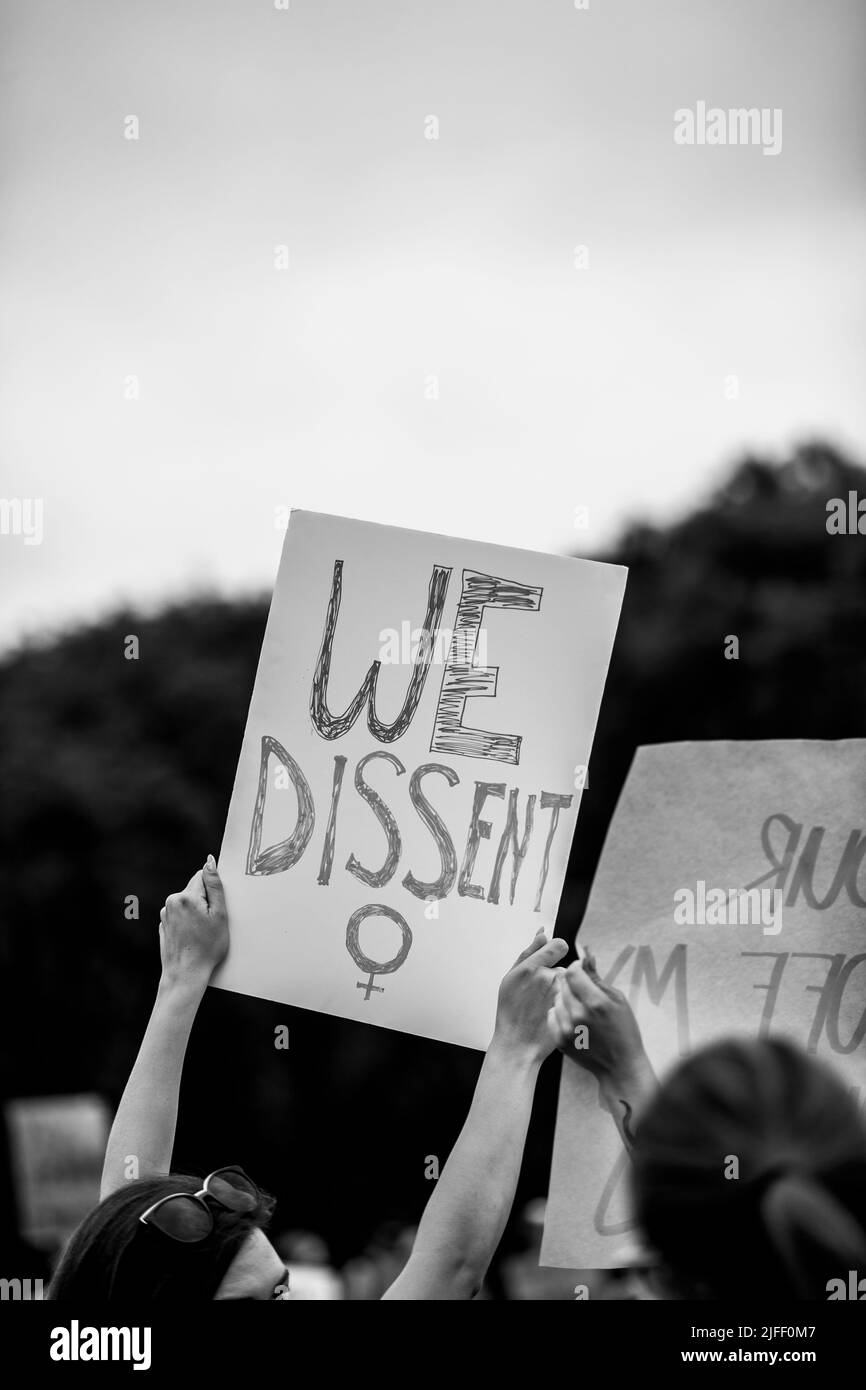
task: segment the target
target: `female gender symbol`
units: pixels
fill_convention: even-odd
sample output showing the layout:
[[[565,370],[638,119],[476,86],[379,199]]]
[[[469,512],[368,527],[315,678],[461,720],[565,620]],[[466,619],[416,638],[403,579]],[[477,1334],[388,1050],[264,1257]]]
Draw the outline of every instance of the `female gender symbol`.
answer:
[[[407,957],[412,944],[412,933],[404,918],[396,911],[382,904],[370,904],[357,909],[351,916],[347,925],[346,946],[352,958],[361,970],[369,975],[367,982],[357,982],[356,987],[367,990],[364,996],[365,1001],[369,1000],[372,992],[384,992],[384,987],[375,987],[372,982],[375,975],[393,973],[403,964]],[[360,925],[369,916],[385,916],[391,919],[400,930],[402,939],[399,952],[389,961],[380,963],[369,958],[361,951],[359,941]]]

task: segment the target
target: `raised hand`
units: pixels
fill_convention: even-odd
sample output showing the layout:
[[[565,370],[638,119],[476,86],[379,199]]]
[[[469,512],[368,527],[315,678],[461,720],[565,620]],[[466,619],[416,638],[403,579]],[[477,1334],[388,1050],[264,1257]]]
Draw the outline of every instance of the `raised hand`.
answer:
[[[548,1029],[547,1016],[556,996],[557,981],[565,973],[558,964],[568,952],[567,942],[556,937],[548,942],[543,930],[539,930],[532,942],[519,956],[502,981],[499,991],[493,1044],[524,1052],[532,1059],[542,1061],[553,1049],[555,1044]]]
[[[194,982],[207,981],[228,950],[229,938],[228,921],[222,884],[212,854],[203,869],[196,872],[182,891],[169,896],[160,914],[159,936],[163,978],[168,982],[190,981]]]
[[[557,998],[548,1015],[548,1027],[552,1043],[567,1057],[593,1074],[627,1144],[634,1142],[631,1125],[656,1087],[655,1074],[645,1050],[638,1023],[625,995],[600,979],[592,953],[585,952],[583,961],[577,961],[561,973],[557,985]]]

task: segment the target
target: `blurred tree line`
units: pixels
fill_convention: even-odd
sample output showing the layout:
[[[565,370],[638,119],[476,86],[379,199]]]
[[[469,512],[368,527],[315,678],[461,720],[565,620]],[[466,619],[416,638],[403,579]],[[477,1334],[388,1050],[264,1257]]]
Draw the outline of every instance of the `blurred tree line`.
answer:
[[[0,962],[4,1040],[0,1084],[4,1096],[98,1090],[117,1103],[149,1012],[159,969],[155,926],[162,903],[220,843],[267,613],[265,600],[195,599],[148,618],[128,609],[54,641],[26,644],[0,663]],[[866,473],[828,446],[813,443],[780,464],[747,457],[703,507],[669,526],[633,525],[606,558],[628,566],[629,578],[558,927],[568,937],[581,917],[606,828],[637,744],[683,740],[866,736],[866,541],[826,532],[826,501],[866,487]],[[280,1199],[280,1225],[321,1231],[340,1261],[358,1250],[383,1218],[416,1220],[431,1189],[423,1174],[427,1154],[444,1161],[465,1116],[481,1057],[469,1051],[211,990],[200,1012],[186,1067],[175,1161],[200,1170],[239,1161]],[[550,1062],[542,1077],[518,1201],[546,1191],[559,1064]],[[129,632],[140,635],[141,660],[120,659]],[[124,899],[133,892],[141,899],[139,920],[124,917]],[[290,1026],[290,1050],[274,1049],[275,1025]],[[723,656],[727,636],[739,637],[739,660]]]

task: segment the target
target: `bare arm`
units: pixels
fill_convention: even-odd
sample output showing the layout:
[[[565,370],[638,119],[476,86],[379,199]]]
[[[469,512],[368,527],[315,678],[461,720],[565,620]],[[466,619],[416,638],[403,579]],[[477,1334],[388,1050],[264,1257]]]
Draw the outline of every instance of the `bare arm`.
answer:
[[[559,972],[552,967],[567,953],[567,943],[556,938],[548,943],[541,932],[502,980],[494,1036],[483,1064],[468,1117],[421,1219],[410,1261],[383,1298],[407,1300],[470,1300],[478,1291],[508,1219],[518,1179],[538,1071],[554,1045],[545,1023]]]
[[[126,1085],[109,1136],[103,1170],[100,1195],[102,1199],[129,1179],[169,1173],[174,1141],[182,1066],[192,1025],[212,972],[225,954],[228,944],[228,929],[222,885],[211,856],[206,867],[194,875],[182,893],[170,896],[162,910],[159,930],[162,971],[155,1002],[135,1064]]]

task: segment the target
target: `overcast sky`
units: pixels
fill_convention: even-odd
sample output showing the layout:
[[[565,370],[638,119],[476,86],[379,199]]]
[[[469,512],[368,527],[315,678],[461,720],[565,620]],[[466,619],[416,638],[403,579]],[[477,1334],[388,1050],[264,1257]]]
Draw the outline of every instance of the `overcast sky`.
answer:
[[[661,519],[687,508],[747,446],[775,453],[818,433],[863,457],[866,434],[864,379],[864,27],[863,0],[594,1],[582,12],[569,0],[292,0],[286,12],[267,0],[5,0],[0,78],[2,415],[0,497],[43,499],[44,542],[0,535],[0,642],[98,615],[121,599],[151,602],[212,584],[228,594],[272,585],[281,542],[274,509],[296,506],[533,548],[593,552],[638,514]],[[674,111],[698,105],[782,109],[782,147],[675,145]],[[589,530],[574,531],[575,507],[589,507]],[[288,270],[275,268],[275,247],[288,246]],[[127,116],[139,119],[139,140],[125,139]],[[138,377],[140,399],[124,398],[128,377]],[[575,269],[575,246],[588,248],[588,267]]]

